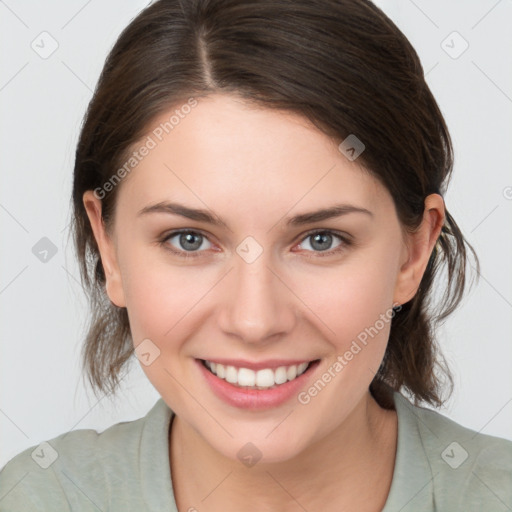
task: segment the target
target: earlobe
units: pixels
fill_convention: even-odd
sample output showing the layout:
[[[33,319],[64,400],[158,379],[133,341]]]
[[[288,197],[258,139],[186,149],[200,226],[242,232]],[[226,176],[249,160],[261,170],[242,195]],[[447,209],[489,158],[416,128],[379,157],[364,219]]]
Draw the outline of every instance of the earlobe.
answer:
[[[116,257],[114,243],[108,235],[106,231],[102,216],[102,202],[94,194],[92,190],[87,190],[83,196],[83,203],[87,213],[99,252],[105,275],[106,281],[105,286],[107,295],[112,303],[119,307],[125,307],[125,301],[120,272]]]
[[[395,289],[394,301],[403,304],[409,301],[416,295],[434,247],[439,237],[445,218],[444,199],[438,194],[431,194],[425,200],[425,205],[422,223],[414,233],[408,235],[407,243],[402,254],[406,254],[407,258],[400,268]]]

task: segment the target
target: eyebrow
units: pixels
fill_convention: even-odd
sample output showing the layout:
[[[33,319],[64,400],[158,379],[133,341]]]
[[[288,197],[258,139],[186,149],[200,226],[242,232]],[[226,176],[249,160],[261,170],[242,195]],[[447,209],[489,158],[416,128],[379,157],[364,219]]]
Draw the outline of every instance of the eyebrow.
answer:
[[[210,224],[217,226],[228,228],[227,224],[220,218],[212,214],[208,210],[200,209],[190,208],[178,203],[170,202],[160,202],[155,204],[146,206],[139,211],[137,216],[140,216],[152,213],[162,213],[178,215],[193,220]],[[374,218],[373,213],[367,209],[353,205],[347,204],[338,204],[330,207],[296,215],[287,219],[286,226],[299,226],[338,217],[352,213],[362,213]]]

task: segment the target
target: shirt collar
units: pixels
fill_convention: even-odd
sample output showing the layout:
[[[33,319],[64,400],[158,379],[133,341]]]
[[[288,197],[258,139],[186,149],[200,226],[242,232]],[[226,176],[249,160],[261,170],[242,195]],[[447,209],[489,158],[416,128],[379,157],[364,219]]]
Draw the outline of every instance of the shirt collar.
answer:
[[[160,512],[164,510],[171,512],[177,512],[172,484],[169,455],[169,429],[171,420],[174,414],[164,400],[160,398],[146,416],[146,421],[141,435],[138,454],[140,463],[139,468],[139,480],[144,501],[149,512]]]
[[[384,507],[382,512],[431,512],[435,510],[433,499],[433,477],[429,462],[424,448],[420,431],[419,419],[414,410],[416,408],[399,392],[394,391],[393,396],[398,418],[398,432],[396,457],[391,487]]]
[[[395,391],[393,397],[398,419],[398,432],[396,458],[390,490],[382,512],[431,512],[435,510],[433,500],[433,476],[423,444],[420,430],[419,419],[414,410],[414,407],[403,395]],[[148,419],[141,434],[139,458],[140,462],[140,480],[144,499],[150,512],[158,512],[162,510],[177,512],[172,485],[169,455],[169,427],[174,414],[161,397],[148,413]]]

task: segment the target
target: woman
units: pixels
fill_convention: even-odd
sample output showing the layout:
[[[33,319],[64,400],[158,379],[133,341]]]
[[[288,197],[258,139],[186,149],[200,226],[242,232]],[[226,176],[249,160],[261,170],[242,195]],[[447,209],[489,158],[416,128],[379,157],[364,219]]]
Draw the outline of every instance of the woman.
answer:
[[[86,372],[98,396],[117,390],[120,373],[134,353],[161,398],[143,419],[116,424],[100,434],[92,430],[71,431],[15,456],[0,473],[0,510],[18,510],[341,511],[505,510],[512,506],[512,442],[469,430],[420,404],[442,405],[443,380],[451,377],[437,351],[432,327],[455,309],[463,295],[468,244],[443,200],[453,163],[451,139],[414,49],[394,24],[369,1],[159,1],[149,6],[128,25],[109,55],[87,113],[76,152],[73,192],[75,241],[84,283],[90,292],[92,315],[83,353]],[[447,266],[450,286],[435,310],[428,300],[442,262]]]

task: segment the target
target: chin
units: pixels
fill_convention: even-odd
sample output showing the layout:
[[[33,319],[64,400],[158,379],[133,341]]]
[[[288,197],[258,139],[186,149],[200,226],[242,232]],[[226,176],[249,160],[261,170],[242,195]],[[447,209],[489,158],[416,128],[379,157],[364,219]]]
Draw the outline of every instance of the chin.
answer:
[[[237,460],[248,467],[264,464],[275,464],[289,461],[300,455],[308,446],[307,440],[300,444],[286,435],[279,436],[273,433],[274,439],[265,438],[265,436],[260,436],[253,439],[247,435],[242,435],[233,439],[226,440],[226,443],[218,445],[218,439],[209,444],[217,451],[225,457],[233,460]]]

